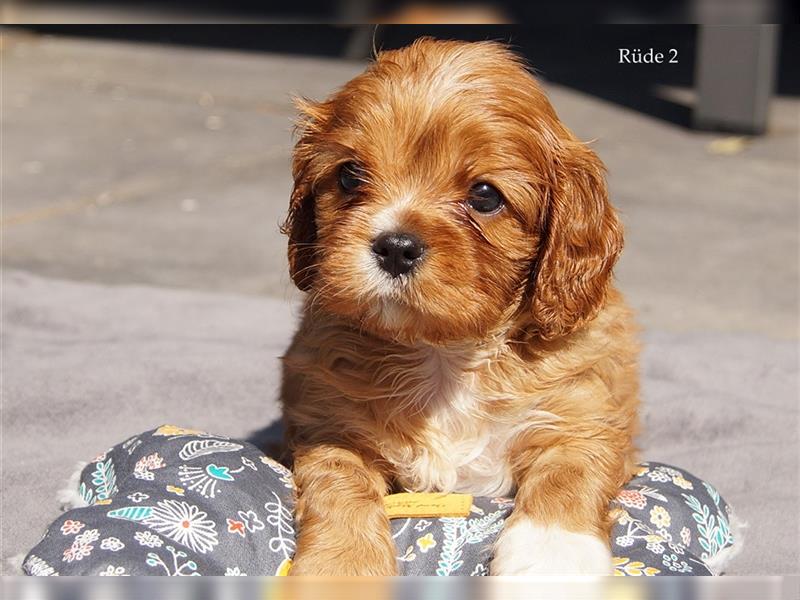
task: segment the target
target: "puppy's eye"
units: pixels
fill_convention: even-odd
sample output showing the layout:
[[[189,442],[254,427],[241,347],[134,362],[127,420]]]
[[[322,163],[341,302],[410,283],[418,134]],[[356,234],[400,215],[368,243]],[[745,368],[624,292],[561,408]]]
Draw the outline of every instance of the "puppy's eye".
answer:
[[[480,213],[489,214],[499,211],[503,205],[504,201],[502,196],[498,190],[490,184],[483,182],[479,182],[472,186],[469,194],[468,203],[471,208]]]
[[[355,192],[361,185],[364,181],[364,170],[356,163],[351,161],[343,164],[339,171],[339,184],[344,191],[350,193]]]

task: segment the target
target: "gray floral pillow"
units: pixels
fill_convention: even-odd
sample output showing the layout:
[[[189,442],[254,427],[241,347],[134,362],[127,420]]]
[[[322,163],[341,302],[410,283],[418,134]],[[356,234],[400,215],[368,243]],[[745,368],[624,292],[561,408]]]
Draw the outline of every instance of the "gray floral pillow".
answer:
[[[80,506],[67,511],[49,527],[42,539],[27,556],[22,567],[28,575],[286,575],[295,550],[294,487],[290,471],[248,443],[202,432],[166,425],[131,438],[101,454],[83,469],[76,493]],[[719,571],[718,563],[734,546],[729,507],[712,486],[685,472],[659,463],[642,463],[636,477],[621,491],[612,509],[616,521],[611,540],[616,575],[708,575]],[[513,498],[475,497],[467,517],[413,518],[391,519],[398,555],[398,566],[402,575],[487,575],[492,545],[514,507]]]

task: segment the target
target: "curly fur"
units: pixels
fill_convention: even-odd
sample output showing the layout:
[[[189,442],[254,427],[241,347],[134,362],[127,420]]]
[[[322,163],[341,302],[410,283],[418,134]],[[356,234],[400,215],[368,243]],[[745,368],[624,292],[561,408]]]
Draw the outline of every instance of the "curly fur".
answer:
[[[518,518],[608,540],[607,504],[634,470],[638,393],[636,329],[629,309],[611,283],[612,269],[622,248],[622,227],[608,199],[602,162],[560,122],[544,93],[519,58],[501,44],[419,40],[405,49],[384,52],[362,73],[322,103],[299,100],[298,140],[293,157],[294,186],[286,224],[290,273],[299,288],[308,292],[303,321],[284,360],[283,400],[287,434],[300,493],[298,501],[299,540],[293,574],[395,574],[394,549],[380,498],[392,489],[457,491],[486,494],[516,493]],[[378,269],[369,252],[373,238],[387,227],[415,233],[427,246],[423,263],[413,273],[392,279]],[[477,214],[464,200],[475,181],[489,182],[502,193],[506,204],[496,215]],[[347,194],[337,184],[338,169],[349,160],[360,164],[365,178],[357,193]]]

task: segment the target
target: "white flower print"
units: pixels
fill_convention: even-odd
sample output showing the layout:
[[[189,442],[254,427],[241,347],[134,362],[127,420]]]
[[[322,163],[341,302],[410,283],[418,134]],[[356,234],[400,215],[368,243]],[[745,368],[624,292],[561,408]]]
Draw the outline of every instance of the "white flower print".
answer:
[[[664,554],[662,558],[662,564],[673,572],[679,572],[683,573],[692,572],[692,567],[685,561],[679,560],[676,554]]]
[[[241,571],[239,566],[231,568],[227,567],[224,576],[247,576],[247,574]]]
[[[629,535],[623,535],[625,536],[620,536],[616,538],[616,544],[621,547],[627,547],[631,546],[635,543],[635,539]]]
[[[62,561],[69,563],[75,561],[79,561],[90,555],[94,547],[91,544],[99,539],[99,533],[98,529],[91,529],[83,532],[75,537],[71,546],[63,552]]]
[[[215,523],[207,517],[207,513],[202,511],[196,506],[183,501],[173,500],[162,500],[154,507],[151,515],[143,521],[145,525],[172,540],[202,554],[211,551],[218,543],[218,536]]]
[[[241,511],[237,511],[240,518],[244,523],[248,531],[252,533],[256,531],[263,530],[265,527],[264,523],[258,518],[256,513],[252,510],[248,510],[247,512]]]
[[[101,549],[106,550],[113,552],[117,552],[125,547],[125,545],[122,541],[115,537],[107,537],[102,540],[100,547]]]
[[[672,479],[670,475],[660,470],[654,470],[647,473],[647,476],[650,480],[663,483],[668,482]]]
[[[668,545],[671,550],[675,553],[679,555],[681,555],[685,554],[685,548],[680,544],[673,543],[669,543]]]
[[[69,563],[75,561],[79,561],[90,555],[93,548],[93,546],[83,544],[73,543],[71,547],[65,550],[63,554],[62,561]]]
[[[133,502],[138,504],[147,499],[149,499],[149,495],[138,491],[128,495],[127,498]]]
[[[646,549],[656,554],[663,554],[664,550],[663,544],[656,542],[651,542],[646,544]]]
[[[247,467],[254,471],[258,470],[254,462],[247,458],[243,456],[242,455],[241,460],[242,464]]]
[[[691,541],[691,532],[689,528],[684,526],[680,532],[681,541],[684,546],[689,546]]]
[[[415,530],[421,532],[428,528],[432,523],[430,521],[423,519],[421,519],[414,527]]]
[[[163,546],[163,540],[158,536],[149,531],[139,531],[134,534],[134,538],[141,546],[145,546],[151,548],[157,548]]]
[[[108,565],[105,570],[99,573],[99,576],[130,576],[126,571],[125,567],[119,566],[115,567],[111,565]]]
[[[75,537],[74,543],[82,545],[88,545],[98,540],[100,536],[98,529],[91,529],[83,532]]]
[[[672,542],[673,538],[670,532],[665,528],[661,528],[656,531],[656,532],[659,536],[663,538],[664,541],[668,542]]]

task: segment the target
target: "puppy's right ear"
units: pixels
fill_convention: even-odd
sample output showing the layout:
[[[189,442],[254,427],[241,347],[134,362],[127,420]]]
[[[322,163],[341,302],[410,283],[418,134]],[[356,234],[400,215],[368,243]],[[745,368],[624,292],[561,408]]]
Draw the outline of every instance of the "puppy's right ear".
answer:
[[[317,231],[315,214],[314,181],[311,167],[315,153],[318,137],[327,121],[327,112],[325,103],[316,103],[300,98],[295,98],[294,103],[299,112],[296,128],[299,137],[293,151],[292,162],[292,171],[294,182],[287,217],[280,231],[288,236],[288,259],[290,275],[296,286],[303,291],[308,291],[312,287],[317,261]]]

